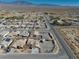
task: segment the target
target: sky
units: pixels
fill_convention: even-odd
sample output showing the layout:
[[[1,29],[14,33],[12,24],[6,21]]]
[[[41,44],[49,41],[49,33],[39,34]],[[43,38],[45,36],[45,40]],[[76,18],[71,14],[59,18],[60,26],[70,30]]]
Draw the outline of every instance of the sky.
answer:
[[[37,4],[42,4],[40,3],[45,4],[54,4],[61,5],[74,6],[79,6],[79,0],[23,0],[26,1]],[[1,1],[8,2],[12,2],[17,0],[0,0]]]

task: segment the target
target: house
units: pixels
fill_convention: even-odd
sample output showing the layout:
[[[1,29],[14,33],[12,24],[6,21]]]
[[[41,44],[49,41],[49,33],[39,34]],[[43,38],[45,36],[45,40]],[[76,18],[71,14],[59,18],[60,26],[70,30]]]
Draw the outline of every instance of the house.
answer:
[[[40,35],[39,31],[34,31],[34,35]]]
[[[14,41],[10,38],[4,38],[1,43],[4,47],[4,48],[8,48],[6,47],[10,46],[10,44]]]
[[[19,35],[24,37],[28,37],[30,35],[28,31],[21,31]]]
[[[17,40],[16,42],[14,42],[12,46],[15,48],[19,47],[23,48],[23,47],[26,43],[27,39],[21,40],[23,39],[21,39]]]
[[[2,31],[1,30],[0,35],[4,37],[9,34],[9,31]]]

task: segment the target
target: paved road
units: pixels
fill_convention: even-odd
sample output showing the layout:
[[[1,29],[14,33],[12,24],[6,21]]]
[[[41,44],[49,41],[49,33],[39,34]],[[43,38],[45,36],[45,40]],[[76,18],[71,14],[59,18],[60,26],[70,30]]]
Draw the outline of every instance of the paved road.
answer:
[[[4,55],[0,56],[0,59],[69,59],[65,56],[67,55],[62,55],[58,56],[60,55],[47,54],[20,54],[22,55],[18,54],[11,55],[13,54],[9,55]]]
[[[76,59],[76,58],[72,52],[70,48],[64,40],[64,39],[61,35],[57,30],[55,27],[52,27],[53,30],[55,34],[58,39],[58,41],[59,41],[66,52],[70,59]]]
[[[53,30],[51,25],[50,24],[48,20],[49,18],[48,19],[46,15],[45,18],[45,19],[49,29],[51,33],[55,36],[55,40],[58,41],[60,41],[56,39],[59,39],[55,34]],[[59,52],[58,55],[60,55],[58,56],[63,55],[63,57],[67,58],[65,59],[70,59],[65,50],[62,46],[60,47],[62,47]],[[61,45],[61,44],[60,43],[60,45]],[[59,57],[59,59],[60,59],[60,58]]]
[[[48,20],[48,17],[47,19],[48,25],[49,25],[58,39],[58,40],[61,44],[63,48],[69,57],[69,59],[77,59],[74,55],[70,48],[64,40],[64,39],[61,35],[57,30],[57,28],[52,25],[51,26]],[[71,25],[71,27],[72,27],[72,26]],[[74,25],[74,27],[75,27],[75,26]],[[64,53],[64,52],[63,51],[63,53]]]
[[[52,29],[54,33],[58,39],[58,40],[61,44],[64,49],[69,57],[69,59],[77,59],[74,55],[70,48],[64,40],[64,39],[61,35],[57,30],[57,26],[55,27],[52,25],[49,26],[52,28]],[[72,27],[71,25],[70,27]],[[67,27],[67,26],[66,25],[66,27]],[[74,27],[75,27],[75,26],[74,25]]]

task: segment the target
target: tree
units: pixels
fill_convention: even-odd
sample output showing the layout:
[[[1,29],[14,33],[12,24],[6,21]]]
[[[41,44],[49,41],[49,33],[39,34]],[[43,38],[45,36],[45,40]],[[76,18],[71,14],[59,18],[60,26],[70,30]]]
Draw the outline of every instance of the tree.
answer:
[[[48,15],[48,12],[44,12],[45,15]]]
[[[53,19],[60,20],[60,17],[56,17]]]

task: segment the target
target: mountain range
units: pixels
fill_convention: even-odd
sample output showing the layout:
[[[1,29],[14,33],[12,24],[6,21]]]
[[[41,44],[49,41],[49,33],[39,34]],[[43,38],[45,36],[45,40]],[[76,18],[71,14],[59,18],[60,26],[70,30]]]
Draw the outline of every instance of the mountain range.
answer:
[[[15,4],[20,5],[28,5],[41,6],[59,6],[61,5],[51,4],[35,4],[27,1],[21,0],[15,0],[17,1],[9,2],[0,1],[0,4],[13,4],[17,5]]]

